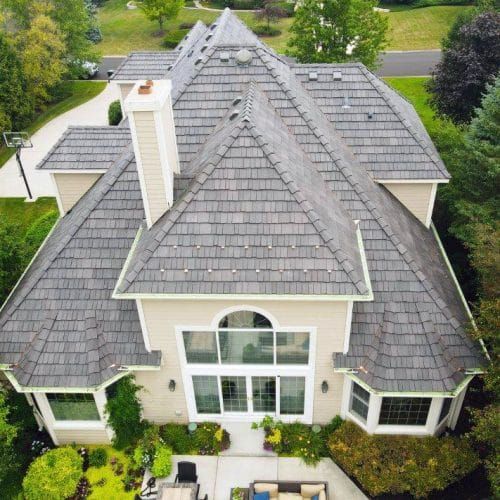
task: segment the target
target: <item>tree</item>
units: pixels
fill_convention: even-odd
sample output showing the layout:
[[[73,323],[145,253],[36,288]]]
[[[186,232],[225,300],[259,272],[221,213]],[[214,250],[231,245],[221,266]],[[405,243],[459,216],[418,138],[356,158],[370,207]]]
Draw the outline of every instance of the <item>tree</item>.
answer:
[[[18,226],[7,221],[5,217],[0,217],[0,305],[4,302],[19,277],[24,269],[25,260],[24,259],[24,251],[22,239],[20,236],[20,230]]]
[[[158,21],[160,29],[157,35],[161,35],[164,33],[163,28],[165,21],[175,18],[184,6],[184,0],[143,0],[140,7],[148,18],[153,21]]]
[[[14,44],[12,40],[8,38],[6,34],[0,32],[0,75],[3,75],[0,79],[0,133],[10,130],[22,130],[33,114],[33,101],[26,92],[26,80],[22,70],[21,63],[16,53]]]
[[[485,91],[487,84],[492,82],[500,68],[500,14],[492,10],[483,12],[478,11],[473,18],[469,19],[467,14],[462,15],[452,28],[448,37],[444,42],[442,59],[438,64],[428,85],[428,89],[432,95],[430,101],[432,106],[439,114],[448,116],[456,123],[468,123],[474,114],[474,109],[479,106],[482,95]]]
[[[388,23],[387,17],[373,9],[378,5],[377,0],[324,0],[320,2],[316,0],[303,0],[296,12],[294,20],[290,29],[292,36],[289,42],[289,54],[297,58],[300,63],[310,63],[360,61],[370,67],[375,67],[379,51],[384,47]]]
[[[9,477],[19,466],[18,460],[15,453],[13,444],[18,432],[18,430],[16,426],[9,422],[9,416],[10,410],[6,401],[5,392],[0,388],[0,486],[4,492],[6,486],[5,482]]]
[[[255,14],[256,19],[259,20],[266,21],[269,30],[271,23],[276,21],[281,18],[286,17],[286,11],[276,3],[276,0],[265,0],[262,8],[258,10]]]
[[[26,78],[28,95],[32,95],[36,108],[42,108],[49,99],[50,91],[61,79],[65,71],[64,57],[65,53],[65,46],[62,36],[55,23],[44,11],[34,17],[26,30],[20,31],[17,35],[23,70]]]

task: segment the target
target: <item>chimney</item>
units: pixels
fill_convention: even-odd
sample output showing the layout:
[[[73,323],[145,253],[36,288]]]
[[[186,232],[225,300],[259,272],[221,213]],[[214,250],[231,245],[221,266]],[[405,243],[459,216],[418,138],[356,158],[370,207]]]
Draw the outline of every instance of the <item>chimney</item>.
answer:
[[[167,80],[150,81],[136,83],[124,102],[124,110],[127,114],[129,120],[135,155],[148,228],[152,226],[170,207],[173,203],[173,191],[174,173],[179,173],[179,164],[171,97],[171,82]]]

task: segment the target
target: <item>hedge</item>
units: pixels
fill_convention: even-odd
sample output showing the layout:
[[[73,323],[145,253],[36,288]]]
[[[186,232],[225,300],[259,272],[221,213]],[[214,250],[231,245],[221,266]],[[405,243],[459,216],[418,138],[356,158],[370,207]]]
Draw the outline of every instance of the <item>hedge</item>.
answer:
[[[122,120],[123,118],[120,101],[118,100],[114,100],[116,101],[111,102],[108,109],[108,121],[109,125],[114,126],[118,125]]]
[[[345,422],[330,436],[329,445],[332,458],[346,473],[356,479],[370,496],[385,494],[401,494],[408,493],[417,498],[424,498],[434,491],[441,491],[454,482],[460,479],[475,469],[479,463],[478,457],[471,447],[467,439],[451,437],[420,437],[369,435],[352,422]]]

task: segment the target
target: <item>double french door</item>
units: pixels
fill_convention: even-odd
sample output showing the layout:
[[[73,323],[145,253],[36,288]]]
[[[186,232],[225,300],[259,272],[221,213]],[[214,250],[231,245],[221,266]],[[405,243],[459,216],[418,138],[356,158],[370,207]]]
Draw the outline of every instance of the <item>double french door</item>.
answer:
[[[267,415],[297,419],[303,419],[306,413],[308,393],[307,375],[274,375],[257,373],[244,375],[236,374],[192,374],[190,379],[192,395],[190,412],[195,419],[200,419],[212,417],[242,419]]]

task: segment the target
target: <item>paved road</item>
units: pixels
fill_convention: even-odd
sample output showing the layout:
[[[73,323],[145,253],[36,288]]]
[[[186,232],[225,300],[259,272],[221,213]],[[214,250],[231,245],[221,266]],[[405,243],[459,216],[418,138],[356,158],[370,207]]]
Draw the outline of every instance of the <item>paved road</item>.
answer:
[[[381,55],[382,64],[377,73],[381,76],[426,76],[430,74],[432,69],[439,60],[441,54],[439,50],[432,50],[428,51],[389,52]],[[106,80],[108,79],[107,71],[116,69],[120,63],[124,60],[124,56],[105,56],[102,60],[99,72],[95,79]]]

